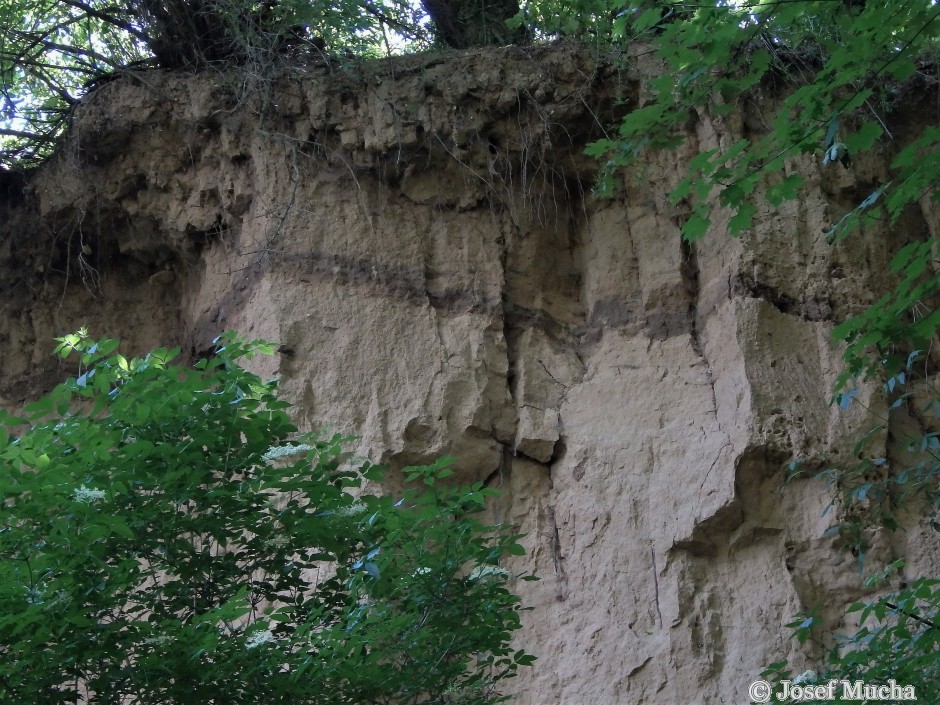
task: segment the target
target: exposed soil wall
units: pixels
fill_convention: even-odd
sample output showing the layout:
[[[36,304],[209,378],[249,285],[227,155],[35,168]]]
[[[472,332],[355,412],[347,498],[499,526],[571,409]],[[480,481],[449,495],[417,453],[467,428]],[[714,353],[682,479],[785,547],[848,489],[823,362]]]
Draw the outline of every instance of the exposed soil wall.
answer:
[[[540,661],[513,685],[517,705],[746,701],[746,688],[764,665],[795,652],[783,626],[797,611],[819,606],[831,627],[838,626],[842,606],[864,594],[862,580],[834,538],[824,538],[826,489],[810,480],[782,484],[785,463],[794,456],[848,457],[863,418],[828,406],[840,359],[828,336],[832,325],[882,292],[895,235],[874,228],[838,246],[826,245],[823,230],[884,177],[888,155],[827,167],[809,156],[791,160],[808,184],[800,200],[761,208],[754,229],[738,240],[726,237],[719,218],[706,240],[687,246],[678,235],[685,212],[665,198],[692,154],[762,130],[759,104],[720,118],[694,116],[682,149],[657,154],[625,178],[621,196],[601,202],[589,194],[598,166],[581,151],[643,97],[645,64],[616,72],[575,46],[530,49],[505,49],[355,68],[329,65],[293,71],[267,83],[243,74],[151,75],[105,84],[81,106],[70,141],[25,189],[10,185],[0,212],[0,404],[16,405],[51,385],[62,373],[50,356],[52,337],[85,325],[97,336],[124,338],[132,352],[169,344],[198,355],[224,328],[283,342],[282,354],[262,364],[278,375],[303,427],[357,434],[360,454],[396,466],[456,454],[461,476],[502,489],[493,516],[522,525],[529,554],[511,564],[543,578],[516,586],[531,607],[519,639]],[[906,552],[912,573],[939,564],[936,541],[913,532],[874,551],[869,567]],[[927,204],[899,229],[914,238],[930,232],[939,215]],[[887,413],[881,393],[874,386],[861,393],[874,412]]]

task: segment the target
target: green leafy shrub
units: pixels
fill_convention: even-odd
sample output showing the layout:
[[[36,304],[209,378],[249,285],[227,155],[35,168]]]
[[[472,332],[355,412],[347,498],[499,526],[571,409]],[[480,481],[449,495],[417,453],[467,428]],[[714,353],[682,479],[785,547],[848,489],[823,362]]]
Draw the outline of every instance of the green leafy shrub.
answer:
[[[519,624],[519,600],[506,586],[511,578],[497,563],[504,554],[521,552],[515,537],[474,517],[490,492],[480,484],[458,491],[440,489],[435,480],[446,471],[446,461],[410,471],[410,478],[424,478],[425,488],[389,498],[363,492],[363,481],[379,479],[381,469],[343,455],[341,438],[297,437],[274,385],[239,367],[239,361],[271,347],[226,335],[215,356],[190,368],[171,364],[179,351],[159,349],[138,360],[116,354],[117,341],[93,342],[82,332],[60,339],[59,354],[80,356],[82,372],[27,408],[20,418],[0,411],[0,455],[3,504],[0,513],[0,701],[14,703],[176,704],[181,703],[499,703],[498,684],[533,658],[508,647]]]
[[[825,685],[833,681],[842,681],[834,690],[837,702],[859,702],[850,689],[847,693],[844,683],[861,683],[873,686],[895,684],[912,688],[918,703],[935,704],[940,702],[940,623],[940,580],[921,578],[900,590],[867,602],[856,602],[846,612],[856,617],[859,626],[852,634],[838,637],[835,647],[829,650],[819,671],[806,671],[798,675],[793,674],[785,661],[771,664],[761,675],[773,683],[771,703],[789,703],[793,699],[777,697],[784,693],[783,680],[805,685]],[[790,627],[795,629],[794,636],[802,642],[808,638],[815,619],[801,615]],[[876,587],[904,564],[900,560],[867,581],[868,587]]]
[[[866,581],[866,587],[877,591],[877,596],[864,602],[856,602],[846,609],[846,624],[855,625],[848,634],[838,634],[825,654],[819,672],[807,671],[795,677],[787,661],[770,664],[761,675],[773,683],[771,703],[792,702],[777,696],[785,693],[783,682],[825,686],[833,681],[860,682],[873,686],[895,684],[912,687],[920,703],[940,703],[940,581],[932,577],[919,577],[891,592],[886,589],[889,579],[898,580],[905,562],[899,559]],[[827,482],[832,500],[826,510],[835,509],[837,518],[827,533],[839,536],[843,546],[856,555],[861,570],[873,537],[886,531],[897,531],[912,521],[940,531],[937,519],[940,508],[940,442],[936,431],[925,430],[909,437],[894,436],[903,453],[900,457],[867,457],[868,440],[888,426],[889,418],[883,417],[880,424],[861,437],[852,452],[860,458],[854,465],[828,467],[816,475]],[[870,376],[888,369],[895,372],[884,384],[890,402],[889,413],[906,405],[916,418],[925,418],[930,426],[938,411],[936,391],[921,395],[909,387],[911,381],[925,375],[916,364],[922,357],[921,351],[913,351],[903,360],[888,355],[874,362],[857,351],[853,359],[851,344],[845,357],[848,365],[856,363]],[[803,614],[787,625],[801,643],[807,641],[816,622],[815,616]],[[843,409],[858,402],[858,389],[851,389],[836,395],[835,399]],[[896,340],[909,344],[915,339],[911,333],[886,332],[879,343],[894,335]],[[790,465],[794,476],[801,474],[797,462]],[[840,683],[834,693],[845,693]],[[853,701],[851,692],[841,702]]]

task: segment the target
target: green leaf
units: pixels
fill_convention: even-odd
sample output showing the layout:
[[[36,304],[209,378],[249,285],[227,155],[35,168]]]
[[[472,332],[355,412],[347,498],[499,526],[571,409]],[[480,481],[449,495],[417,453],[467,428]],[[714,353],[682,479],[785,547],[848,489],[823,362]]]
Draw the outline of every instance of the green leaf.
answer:
[[[847,136],[844,141],[847,149],[850,154],[857,154],[871,149],[877,139],[881,137],[884,133],[882,126],[877,121],[866,121],[857,131]]]
[[[738,209],[734,216],[729,220],[729,234],[736,236],[740,235],[743,231],[751,228],[753,224],[753,217],[756,212],[756,206],[750,203],[743,203]]]
[[[633,24],[634,30],[638,33],[643,33],[656,25],[661,21],[663,10],[659,8],[652,8],[644,11],[634,20]]]
[[[693,242],[704,236],[707,232],[711,224],[711,220],[694,212],[682,226],[681,230],[684,238],[689,242]]]
[[[785,201],[794,200],[799,197],[800,191],[805,185],[803,177],[797,174],[793,174],[786,177],[779,182],[768,187],[767,192],[768,201],[775,207],[780,205]]]

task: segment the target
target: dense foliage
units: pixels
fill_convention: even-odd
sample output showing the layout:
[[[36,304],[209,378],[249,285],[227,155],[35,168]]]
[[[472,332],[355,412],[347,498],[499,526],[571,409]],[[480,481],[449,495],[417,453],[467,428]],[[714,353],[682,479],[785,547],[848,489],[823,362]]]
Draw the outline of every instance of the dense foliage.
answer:
[[[434,480],[447,474],[446,463],[406,469],[411,480],[423,480],[425,488],[383,498],[363,491],[363,480],[380,477],[379,469],[344,456],[340,439],[297,438],[274,387],[237,364],[266,346],[228,337],[215,356],[190,368],[170,364],[178,351],[157,350],[138,360],[115,354],[116,341],[95,342],[78,333],[62,339],[58,351],[80,356],[82,372],[27,408],[21,418],[0,414],[0,643],[0,700],[7,703],[187,704],[192,703],[463,703],[480,705],[500,701],[497,685],[532,658],[507,644],[518,623],[518,599],[506,589],[510,576],[498,564],[503,554],[520,552],[514,536],[474,518],[489,491],[479,485],[459,491],[438,490]]]

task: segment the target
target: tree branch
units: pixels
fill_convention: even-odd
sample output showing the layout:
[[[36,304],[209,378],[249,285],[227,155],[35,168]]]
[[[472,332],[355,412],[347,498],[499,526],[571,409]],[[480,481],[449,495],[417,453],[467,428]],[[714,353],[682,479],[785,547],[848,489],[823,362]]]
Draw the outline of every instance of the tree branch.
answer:
[[[81,10],[90,16],[128,32],[142,41],[149,44],[151,39],[146,33],[139,30],[129,23],[99,10],[80,0],[57,0],[61,3],[77,9]]]
[[[906,610],[900,608],[894,603],[885,601],[885,605],[896,612],[903,614],[908,617],[930,628],[936,629],[938,626],[931,621],[921,617]]]
[[[371,0],[364,0],[361,4],[362,9],[375,17],[381,22],[386,24],[407,37],[416,37],[415,26],[407,24],[389,16],[379,8],[375,6]]]
[[[40,133],[34,133],[0,127],[0,135],[5,136],[17,137],[30,140],[43,140],[46,136]]]

